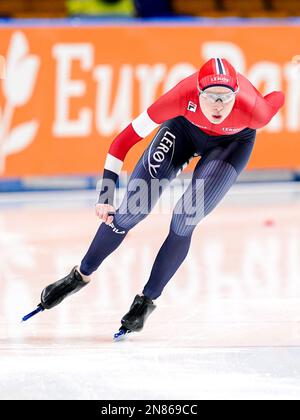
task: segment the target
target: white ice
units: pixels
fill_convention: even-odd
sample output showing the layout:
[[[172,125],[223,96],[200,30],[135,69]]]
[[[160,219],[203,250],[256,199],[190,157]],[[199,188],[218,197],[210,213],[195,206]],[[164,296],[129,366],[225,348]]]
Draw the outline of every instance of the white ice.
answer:
[[[126,312],[135,294],[140,292],[149,275],[153,261],[168,231],[170,214],[153,213],[131,231],[123,244],[99,269],[92,284],[51,311],[46,311],[25,323],[20,323],[21,316],[35,308],[43,287],[66,274],[83,256],[98,225],[93,213],[94,192],[11,195],[3,193],[0,197],[0,259],[1,263],[0,330],[0,399],[289,399],[300,399],[300,193],[296,184],[236,186],[222,204],[196,229],[189,256],[169,284],[142,332],[128,337],[127,341],[118,343],[112,341],[113,333],[118,329],[121,316]]]

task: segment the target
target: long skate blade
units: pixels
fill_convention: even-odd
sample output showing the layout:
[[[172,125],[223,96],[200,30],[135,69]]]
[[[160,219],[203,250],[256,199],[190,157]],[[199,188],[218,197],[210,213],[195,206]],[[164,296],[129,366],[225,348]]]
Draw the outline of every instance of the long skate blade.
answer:
[[[115,333],[113,339],[115,342],[124,340],[129,333],[131,333],[131,331],[124,327],[121,327],[117,333]]]
[[[44,308],[40,305],[38,305],[36,309],[23,317],[21,322],[24,322],[32,317],[38,313],[44,311]]]

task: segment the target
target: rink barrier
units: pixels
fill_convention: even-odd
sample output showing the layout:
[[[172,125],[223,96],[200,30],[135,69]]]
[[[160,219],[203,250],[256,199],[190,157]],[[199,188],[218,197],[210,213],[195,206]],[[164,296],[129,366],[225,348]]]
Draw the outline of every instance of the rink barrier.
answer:
[[[263,25],[273,26],[292,25],[300,26],[300,17],[294,16],[281,18],[271,17],[252,18],[242,17],[197,17],[187,16],[167,17],[141,18],[119,17],[105,17],[91,16],[87,17],[77,16],[72,17],[62,18],[0,18],[0,27],[50,27],[76,27],[111,26],[119,27],[123,25],[142,26],[181,26],[211,26],[216,24],[219,26],[257,26]]]

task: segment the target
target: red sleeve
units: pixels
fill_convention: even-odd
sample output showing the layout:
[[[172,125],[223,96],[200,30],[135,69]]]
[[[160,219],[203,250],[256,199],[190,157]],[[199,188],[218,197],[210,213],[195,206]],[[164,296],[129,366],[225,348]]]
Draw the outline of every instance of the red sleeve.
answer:
[[[135,144],[148,135],[160,124],[171,118],[180,115],[180,106],[182,98],[182,85],[186,79],[179,83],[173,88],[156,100],[150,107],[123,130],[113,141],[109,149],[109,154],[123,161],[124,161],[126,155],[131,148]]]
[[[130,123],[124,130],[120,132],[116,138],[113,141],[110,146],[108,153],[117,158],[123,161],[124,161],[126,155],[133,145],[140,141],[143,137],[141,137],[137,134],[132,125],[132,123]]]
[[[186,78],[178,84],[155,101],[148,109],[148,113],[152,120],[159,124],[160,124],[168,120],[177,116],[181,115],[182,111],[181,103],[184,96],[183,89],[185,81],[189,78]]]
[[[266,126],[284,104],[284,96],[283,92],[279,91],[275,91],[270,93],[263,97],[257,90],[257,94],[256,99],[251,120],[250,124],[250,128],[258,129]]]
[[[109,149],[104,166],[103,179],[99,197],[98,203],[108,203],[113,205],[115,186],[123,164],[126,155],[132,146],[151,133],[158,125],[171,118],[180,115],[181,91],[182,81],[179,84],[162,96],[156,101],[145,111],[132,121],[113,141]]]

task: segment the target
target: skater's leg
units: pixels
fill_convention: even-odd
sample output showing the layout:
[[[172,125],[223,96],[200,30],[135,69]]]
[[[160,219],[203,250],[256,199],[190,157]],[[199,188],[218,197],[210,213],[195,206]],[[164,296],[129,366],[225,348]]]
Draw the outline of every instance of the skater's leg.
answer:
[[[88,283],[90,274],[96,270],[105,258],[113,252],[121,244],[129,230],[146,217],[154,206],[164,189],[183,167],[196,153],[195,146],[185,132],[183,118],[179,117],[169,121],[161,126],[158,132],[142,156],[135,168],[129,181],[126,194],[120,207],[116,212],[113,222],[109,225],[102,223],[87,253],[83,259],[80,267],[75,266],[67,276],[46,287],[42,292],[40,305],[45,309],[49,309],[55,306],[68,296],[78,291]],[[153,189],[152,180],[157,181]]]
[[[89,276],[95,271],[96,271],[102,262],[105,258],[116,250],[125,238],[128,232],[122,228],[118,228],[114,221],[113,224],[107,225],[102,222],[89,248],[81,263],[79,270],[83,275]]]
[[[174,210],[169,233],[158,254],[154,263],[149,280],[143,290],[143,294],[150,299],[155,299],[159,297],[168,282],[178,269],[188,254],[189,249],[193,232],[197,224],[216,207],[234,183],[238,175],[242,170],[246,164],[250,156],[253,146],[253,141],[241,142],[232,143],[224,148],[216,148],[202,158],[196,166],[190,185],[176,205]]]
[[[177,235],[171,228],[168,235],[161,247],[154,262],[149,279],[143,290],[143,295],[153,300],[158,298],[161,294],[167,282],[171,279],[185,259],[190,248],[192,233],[185,236]]]
[[[116,250],[125,238],[129,230],[135,226],[140,222],[149,214],[159,198],[162,192],[172,179],[174,179],[183,166],[195,155],[196,151],[195,147],[186,135],[180,123],[180,118],[169,121],[162,125],[158,132],[143,154],[136,166],[129,180],[125,196],[120,206],[117,210],[112,224],[108,225],[102,223],[87,253],[81,262],[80,271],[83,274],[88,276],[97,269],[106,257]]]

